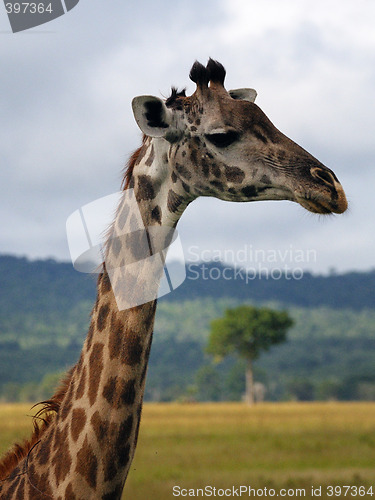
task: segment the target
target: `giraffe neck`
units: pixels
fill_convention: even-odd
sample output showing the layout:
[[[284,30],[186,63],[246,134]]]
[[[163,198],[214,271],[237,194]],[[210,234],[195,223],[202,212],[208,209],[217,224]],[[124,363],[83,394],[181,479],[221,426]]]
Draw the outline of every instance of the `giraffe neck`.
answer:
[[[88,498],[119,499],[126,479],[136,446],[156,307],[156,299],[122,310],[118,308],[119,292],[115,288],[127,269],[127,257],[132,261],[134,246],[121,236],[143,223],[145,227],[174,227],[188,202],[181,187],[171,178],[167,163],[167,145],[164,140],[153,140],[147,139],[140,150],[129,187],[134,189],[135,206],[126,197],[121,201],[110,234],[105,268],[98,279],[96,304],[92,312],[90,328],[79,361],[73,369],[69,385],[56,416],[27,458],[28,493],[21,498]],[[150,266],[140,267],[135,277],[131,270],[125,285],[132,287],[147,286],[147,279],[155,285],[160,277],[160,273],[149,276]]]

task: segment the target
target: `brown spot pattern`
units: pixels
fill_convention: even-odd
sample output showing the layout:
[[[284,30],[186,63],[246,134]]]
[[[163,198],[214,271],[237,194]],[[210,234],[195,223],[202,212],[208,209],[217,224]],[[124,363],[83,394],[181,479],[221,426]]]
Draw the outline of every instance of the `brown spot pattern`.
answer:
[[[123,489],[122,485],[117,485],[115,489],[113,489],[110,493],[102,495],[102,500],[111,500],[115,499],[120,498]]]
[[[119,443],[126,443],[129,439],[132,431],[133,425],[133,416],[129,415],[125,421],[120,424],[119,435],[119,440],[118,438]]]
[[[245,176],[245,174],[243,170],[237,167],[233,167],[225,166],[225,175],[228,182],[233,182],[240,183],[244,180]]]
[[[160,207],[157,205],[152,209],[151,214],[151,218],[156,222],[159,224],[161,224],[161,215],[162,215]]]
[[[189,170],[184,166],[177,163],[176,164],[176,169],[179,174],[183,177],[188,180],[190,180],[192,176]]]
[[[96,312],[98,308],[99,300],[99,295],[97,295],[95,303],[94,310]]]
[[[111,332],[108,345],[109,351],[110,359],[114,359],[118,357],[120,353],[119,352],[121,345],[121,338],[124,333],[124,326],[121,320],[117,317],[114,311],[111,318]]]
[[[92,406],[96,400],[97,394],[98,389],[103,368],[103,345],[99,343],[94,344],[90,355],[89,364],[89,386],[88,393],[90,405]]]
[[[109,346],[110,358],[113,359],[120,358],[122,363],[130,366],[134,366],[141,362],[143,347],[139,336],[134,334],[124,332],[124,326],[120,320],[115,320],[114,325],[109,342]]]
[[[63,402],[60,407],[59,414],[61,418],[62,422],[63,421],[67,418],[70,413],[71,407],[72,409],[73,393],[75,384],[75,380],[72,376],[66,395]]]
[[[243,194],[247,197],[253,197],[257,195],[257,191],[255,187],[250,185],[245,187],[241,190],[242,194]]]
[[[77,454],[77,459],[76,472],[80,474],[86,481],[91,488],[94,489],[97,483],[97,472],[98,466],[97,459],[90,445],[86,436],[83,444],[81,448]]]
[[[181,204],[183,200],[183,198],[172,190],[171,188],[168,193],[167,204],[167,206],[170,212],[175,212]]]
[[[28,469],[27,483],[28,485],[28,498],[32,499],[37,498],[41,498],[40,495],[36,496],[36,488],[44,493],[43,498],[50,496],[52,499],[52,492],[48,476],[48,471],[40,476],[35,473],[35,469],[32,464]],[[20,497],[20,500],[23,498],[25,497]],[[3,497],[0,497],[4,500]],[[12,499],[15,497],[11,497]]]
[[[52,463],[55,467],[54,471],[57,484],[59,484],[65,479],[69,472],[71,467],[72,461],[69,450],[68,439],[68,426],[67,424],[61,432],[57,429],[55,438],[54,455]]]
[[[111,333],[108,346],[109,348],[110,359],[116,359],[120,358],[122,363],[132,366],[140,363],[143,350],[143,347],[139,336],[125,331],[125,328],[121,320],[119,319],[113,314],[111,320]]]
[[[130,455],[130,446],[127,445],[132,432],[133,418],[130,414],[127,419],[119,425],[114,423],[109,424],[102,420],[98,412],[96,412],[92,417],[91,422],[99,444],[105,446],[108,451],[104,459],[104,481],[112,481],[118,473],[119,467],[123,467],[128,462]]]
[[[75,494],[74,493],[73,488],[71,483],[69,483],[65,491],[65,493],[64,500],[77,500],[77,498]]]
[[[45,440],[40,443],[40,447],[38,451],[38,457],[37,455],[39,465],[43,465],[47,464],[47,463],[50,458],[50,450],[54,435],[51,431],[48,436]]]
[[[209,174],[209,165],[205,159],[203,158],[201,162],[203,176],[206,178],[208,178]]]
[[[126,380],[117,376],[109,378],[109,379],[104,387],[103,392],[103,396],[110,405],[114,408],[118,409],[126,405],[132,405],[134,402],[136,394],[135,391],[135,380]]]
[[[74,441],[76,442],[84,427],[86,422],[86,413],[84,409],[82,408],[78,408],[80,409],[74,409],[72,414],[71,427],[71,434]]]
[[[128,249],[131,253],[134,258],[134,261],[138,261],[148,257],[150,254],[147,238],[146,232],[143,230],[137,230],[127,235],[126,240],[126,245]]]
[[[80,399],[83,395],[85,390],[86,382],[86,367],[84,366],[82,370],[82,371],[77,389],[76,394],[76,399]]]
[[[105,462],[104,475],[104,481],[108,482],[109,481],[113,481],[113,480],[116,476],[118,471],[115,454],[114,455],[113,451],[108,451],[106,454]],[[117,450],[116,453],[117,455]]]
[[[106,321],[110,310],[108,302],[107,304],[105,304],[100,307],[97,319],[97,329],[101,332],[103,331],[106,325]]]
[[[91,320],[91,321],[88,332],[87,339],[87,350],[90,350],[94,333],[94,320]]]
[[[113,377],[109,378],[103,390],[103,397],[107,400],[110,405],[114,406],[114,403],[116,392],[117,377]]]
[[[223,190],[224,192],[224,186],[220,181],[214,180],[209,182],[211,183],[210,184],[218,190],[222,192]]]
[[[118,447],[118,452],[117,450],[118,455],[118,459],[120,466],[124,467],[129,461],[130,459],[130,444],[128,443],[126,444],[124,443]]]
[[[154,198],[156,194],[154,188],[151,177],[147,175],[139,175],[138,179],[138,183],[137,200],[150,200]]]
[[[146,167],[147,166],[151,166],[153,162],[155,157],[154,146],[152,143],[151,150],[151,151],[149,156],[145,162]]]
[[[106,440],[108,432],[108,422],[107,422],[100,417],[100,412],[96,411],[91,418],[91,424],[95,433],[96,436],[99,443],[103,443]]]
[[[271,184],[271,180],[270,179],[267,175],[263,175],[260,180],[263,183],[269,185]]]
[[[221,176],[221,171],[217,164],[213,163],[211,165],[211,171],[213,175],[217,178],[220,178]]]
[[[109,241],[110,241],[109,249],[110,253],[114,254],[117,258],[120,253],[122,247],[120,238],[116,236],[112,236]]]
[[[136,447],[138,439],[140,423],[142,410],[142,403],[140,403],[137,409],[137,422],[135,434],[134,441],[134,446]]]
[[[122,208],[119,216],[117,220],[118,220],[118,226],[121,231],[124,227],[129,215],[130,208],[126,203]]]
[[[197,150],[194,148],[192,148],[190,154],[190,159],[194,166],[195,165],[197,164]]]
[[[123,346],[123,350],[121,354],[121,361],[125,364],[130,366],[134,366],[140,363],[143,350],[142,344],[138,335],[127,335],[125,342]]]

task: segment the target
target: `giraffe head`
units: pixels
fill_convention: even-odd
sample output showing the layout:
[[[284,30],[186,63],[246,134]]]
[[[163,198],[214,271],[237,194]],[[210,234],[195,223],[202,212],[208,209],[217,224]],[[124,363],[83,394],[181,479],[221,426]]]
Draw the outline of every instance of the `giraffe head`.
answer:
[[[206,67],[197,62],[193,65],[189,78],[198,85],[193,95],[187,97],[184,91],[179,93],[173,88],[171,97],[164,101],[154,96],[140,96],[133,99],[133,109],[136,121],[146,136],[163,139],[167,169],[175,185],[181,186],[186,198],[193,199],[199,196],[213,196],[227,201],[289,200],[297,202],[309,211],[320,214],[343,213],[347,207],[345,193],[335,174],[306,151],[280,132],[254,102],[257,93],[252,89],[240,89],[228,91],[224,88],[225,70],[221,64],[210,59]]]

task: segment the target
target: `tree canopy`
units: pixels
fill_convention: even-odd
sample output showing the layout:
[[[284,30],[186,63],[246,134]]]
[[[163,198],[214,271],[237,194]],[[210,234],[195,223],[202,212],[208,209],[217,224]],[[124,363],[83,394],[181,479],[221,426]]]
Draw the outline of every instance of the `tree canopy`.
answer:
[[[235,352],[241,357],[254,360],[260,355],[261,351],[267,350],[273,345],[285,341],[288,329],[293,325],[293,321],[286,311],[278,311],[264,307],[259,308],[247,305],[242,305],[233,309],[227,309],[223,317],[216,319],[211,322],[211,332],[207,349],[208,353],[221,356],[225,356]]]
[[[272,345],[285,341],[288,329],[293,325],[293,321],[286,311],[278,311],[263,307],[259,308],[247,305],[242,305],[233,309],[227,309],[223,317],[216,319],[211,322],[211,331],[207,349],[208,353],[222,357],[235,352],[247,361],[245,377],[246,377],[246,400],[251,405],[254,401],[254,385],[252,363],[259,356],[261,352],[269,350]]]

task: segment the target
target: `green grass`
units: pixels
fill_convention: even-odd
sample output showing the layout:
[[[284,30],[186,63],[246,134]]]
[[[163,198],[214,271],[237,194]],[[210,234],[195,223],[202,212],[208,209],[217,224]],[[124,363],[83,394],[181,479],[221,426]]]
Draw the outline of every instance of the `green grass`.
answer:
[[[172,495],[173,486],[178,485],[184,488],[202,488],[207,485],[223,488],[250,484],[253,488],[306,488],[306,498],[312,498],[309,494],[312,484],[316,487],[331,485],[373,485],[375,495],[375,403],[267,403],[250,408],[238,403],[221,404],[145,404],[139,442],[123,498],[134,500],[150,498],[163,500],[177,498]],[[31,413],[26,405],[1,405],[0,410],[0,452],[4,451],[16,438],[27,435],[31,428],[31,419],[25,415]]]

